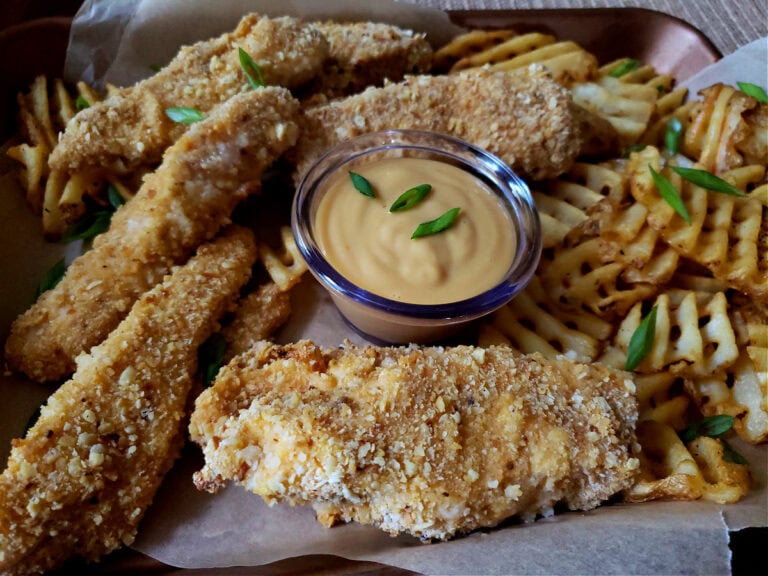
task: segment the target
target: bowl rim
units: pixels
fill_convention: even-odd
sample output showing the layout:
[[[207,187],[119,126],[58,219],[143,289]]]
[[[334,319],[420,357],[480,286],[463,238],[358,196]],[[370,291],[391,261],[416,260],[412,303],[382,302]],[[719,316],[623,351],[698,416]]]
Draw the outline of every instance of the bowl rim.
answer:
[[[470,320],[487,314],[507,303],[527,285],[535,272],[542,250],[542,237],[540,221],[529,187],[508,165],[495,155],[467,141],[439,132],[409,129],[389,129],[364,134],[341,142],[321,155],[301,179],[293,200],[291,215],[291,226],[297,246],[310,271],[321,284],[334,295],[341,296],[384,313],[414,319],[447,321]],[[436,304],[417,304],[393,300],[366,290],[346,278],[324,257],[312,234],[311,219],[311,206],[314,193],[326,178],[343,166],[375,152],[402,149],[428,151],[470,167],[470,161],[448,149],[450,147],[465,151],[482,166],[484,176],[495,176],[485,183],[504,201],[515,225],[516,241],[515,256],[505,277],[494,286],[474,296],[459,301]],[[380,142],[371,146],[361,145]],[[435,147],[438,142],[444,147]]]

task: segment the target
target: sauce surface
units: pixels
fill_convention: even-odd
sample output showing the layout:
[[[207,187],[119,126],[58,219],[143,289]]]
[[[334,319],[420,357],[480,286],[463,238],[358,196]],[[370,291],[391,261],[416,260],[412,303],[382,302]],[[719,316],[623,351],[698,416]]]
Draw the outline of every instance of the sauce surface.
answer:
[[[479,294],[499,283],[505,276],[513,260],[516,248],[514,223],[503,203],[483,182],[465,170],[440,161],[415,158],[384,158],[351,169],[367,179],[373,187],[376,198],[367,197],[356,190],[346,169],[333,177],[319,203],[313,225],[318,244],[326,259],[347,279],[364,289],[392,300],[415,304],[441,304],[459,301]],[[456,206],[462,210],[450,228],[434,235],[413,239],[411,235],[420,223],[434,220]],[[407,210],[389,213],[390,206],[405,190],[428,183],[433,188],[420,203]]]

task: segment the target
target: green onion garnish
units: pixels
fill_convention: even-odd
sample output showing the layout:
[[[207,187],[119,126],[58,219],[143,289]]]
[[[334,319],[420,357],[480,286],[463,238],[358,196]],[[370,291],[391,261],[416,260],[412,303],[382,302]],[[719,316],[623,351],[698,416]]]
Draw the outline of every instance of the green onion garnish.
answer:
[[[692,183],[706,189],[725,194],[742,197],[747,196],[737,188],[728,182],[706,171],[697,169],[687,168],[676,166],[672,166],[670,169]]]
[[[266,86],[266,83],[259,67],[248,53],[243,48],[238,48],[239,59],[241,66],[247,77],[249,85],[254,89]]]
[[[166,115],[174,122],[184,124],[191,124],[203,120],[205,117],[203,113],[197,109],[184,107],[170,107],[165,110]]]
[[[372,186],[368,180],[359,174],[351,171],[349,171],[349,175],[353,185],[356,190],[362,194],[366,196],[371,198],[375,198],[375,194]]]
[[[397,198],[389,208],[389,212],[394,212],[408,210],[423,200],[432,188],[430,184],[424,184],[413,187],[407,190]]]
[[[631,337],[628,349],[625,367],[625,371],[634,371],[635,369],[649,353],[652,348],[654,340],[657,310],[655,305],[646,317],[642,321]]]
[[[741,82],[737,82],[739,89],[744,93],[754,98],[759,102],[764,103],[768,103],[768,95],[766,92],[766,90],[759,86],[751,83]]]
[[[652,166],[649,164],[650,171],[655,184],[660,194],[665,201],[685,220],[687,224],[691,224],[691,217],[683,201],[678,192],[669,180],[654,170]]]
[[[459,207],[451,209],[439,217],[437,219],[419,224],[411,237],[413,239],[436,234],[447,229],[453,225],[460,211]]]
[[[678,153],[683,127],[682,122],[677,118],[673,117],[666,123],[665,140],[665,145],[669,152],[673,155]]]
[[[686,444],[691,441],[700,436],[707,436],[713,438],[717,438],[730,430],[733,426],[735,419],[733,416],[721,414],[706,417],[699,421],[694,423],[679,433],[681,440]]]
[[[633,59],[627,59],[619,64],[609,72],[609,76],[613,77],[618,78],[640,67],[642,64],[639,60]]]
[[[203,383],[206,388],[210,386],[215,379],[222,365],[226,348],[226,341],[220,333],[215,333],[208,338],[201,346],[198,353],[198,357],[203,377]]]
[[[67,266],[64,259],[62,258],[51,267],[43,276],[38,286],[37,295],[38,297],[44,292],[53,288],[61,281],[65,274]]]

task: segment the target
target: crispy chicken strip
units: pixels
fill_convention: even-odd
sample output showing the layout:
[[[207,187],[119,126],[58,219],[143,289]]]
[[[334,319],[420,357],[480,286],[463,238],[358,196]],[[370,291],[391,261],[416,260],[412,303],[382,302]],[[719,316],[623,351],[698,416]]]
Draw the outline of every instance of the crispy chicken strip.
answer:
[[[93,560],[133,540],[140,521],[168,469],[178,455],[184,435],[182,422],[197,366],[197,349],[215,327],[217,319],[232,305],[241,286],[246,282],[257,253],[251,231],[235,227],[213,243],[204,245],[188,263],[175,269],[164,281],[142,297],[115,331],[101,344],[77,359],[77,372],[51,396],[24,440],[14,440],[7,467],[0,477],[0,570],[4,574],[30,574],[52,569],[72,555]]]
[[[344,23],[330,21],[314,23],[313,26],[321,32],[329,42],[329,58],[316,80],[311,85],[314,93],[330,98],[353,94],[369,86],[380,86],[386,80],[399,81],[407,74],[426,73],[431,67],[432,49],[424,34],[401,28],[389,24],[368,22]]]
[[[100,342],[117,325],[140,295],[160,281],[172,265],[185,261],[200,244],[214,236],[229,220],[232,210],[258,182],[264,170],[297,139],[298,104],[286,89],[273,87],[255,90],[236,96],[218,108],[205,120],[196,124],[168,150],[160,169],[146,178],[136,197],[116,211],[109,230],[95,238],[92,249],[73,261],[61,283],[41,296],[37,303],[15,321],[5,348],[8,367],[22,372],[39,381],[57,380],[73,372],[75,357]]]
[[[631,376],[600,365],[580,364],[566,359],[548,360],[538,354],[523,356],[506,347],[356,348],[325,350],[305,341],[287,346],[261,344],[224,367],[213,387],[205,391],[197,400],[190,426],[191,438],[203,447],[205,466],[194,478],[197,488],[214,491],[230,479],[271,502],[315,503],[324,518],[373,524],[392,534],[406,532],[424,539],[442,539],[483,526],[493,526],[514,514],[531,521],[538,514],[548,515],[560,501],[572,509],[589,509],[632,484],[636,469],[634,426],[638,415]]]
[[[197,109],[206,114],[233,96],[251,89],[239,59],[239,48],[243,48],[258,65],[267,84],[291,88],[308,82],[320,71],[328,55],[328,43],[317,29],[294,18],[284,17],[274,19],[251,14],[243,18],[234,32],[183,48],[172,61],[155,75],[80,113],[69,123],[59,143],[49,157],[52,169],[74,172],[90,167],[103,167],[119,172],[129,171],[140,165],[159,161],[165,151],[189,126],[173,122],[164,111],[170,107],[185,107]]]
[[[274,281],[267,281],[239,300],[232,321],[220,331],[227,344],[225,358],[227,362],[235,356],[248,350],[260,341],[270,338],[278,328],[284,324],[290,316],[292,310],[290,296],[290,291],[283,291]]]
[[[588,148],[592,151],[596,134],[591,125],[600,126],[600,138],[608,138],[604,145],[608,150],[617,143],[615,132],[606,127],[606,122],[596,117],[592,118],[572,102],[568,91],[553,81],[541,66],[533,66],[527,69],[510,72],[484,72],[443,76],[413,76],[400,83],[369,89],[360,94],[305,111],[301,140],[296,150],[297,182],[306,173],[311,165],[329,148],[345,140],[366,133],[388,129],[416,129],[442,132],[464,139],[499,156],[521,175],[539,179],[555,177],[567,170],[578,156]]]

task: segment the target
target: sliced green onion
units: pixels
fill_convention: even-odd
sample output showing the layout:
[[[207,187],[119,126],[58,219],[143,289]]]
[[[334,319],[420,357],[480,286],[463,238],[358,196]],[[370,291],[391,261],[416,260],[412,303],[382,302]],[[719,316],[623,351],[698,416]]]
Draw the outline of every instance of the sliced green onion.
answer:
[[[682,135],[683,127],[682,122],[677,118],[673,117],[666,123],[665,140],[665,145],[671,154],[677,154],[679,150],[679,146]]]
[[[94,212],[86,213],[86,215],[74,224],[66,231],[62,237],[61,242],[68,243],[78,240],[87,240],[91,239],[107,230],[110,224],[113,210],[100,210]]]
[[[125,200],[113,184],[109,183],[107,189],[107,194],[108,200],[111,206],[116,210],[125,203]]]
[[[671,170],[696,185],[706,189],[725,194],[742,197],[747,196],[737,188],[728,182],[704,170],[695,169],[676,166],[670,166]]]
[[[414,187],[407,190],[397,198],[389,208],[389,212],[394,212],[408,210],[423,200],[428,194],[432,188],[430,184],[423,184]]]
[[[453,225],[460,211],[459,206],[448,211],[434,220],[419,224],[411,237],[413,239],[431,235],[444,231]]]
[[[642,64],[639,60],[633,59],[627,59],[619,64],[609,72],[609,76],[613,77],[618,78],[630,72],[639,68]]]
[[[51,267],[43,276],[38,286],[37,294],[38,298],[44,292],[53,288],[61,281],[65,274],[67,266],[64,259],[62,258]]]
[[[649,168],[651,172],[654,182],[661,196],[690,226],[691,223],[691,217],[683,201],[678,192],[669,180],[654,170],[649,163]]]
[[[191,124],[203,120],[205,117],[203,113],[197,109],[184,107],[170,107],[165,110],[166,115],[174,122],[184,124]]]
[[[210,336],[201,346],[198,353],[199,364],[201,368],[203,379],[203,383],[206,388],[212,384],[222,366],[226,347],[226,340],[219,332]]]
[[[629,147],[624,151],[623,156],[625,158],[629,158],[630,154],[634,152],[638,152],[643,150],[647,147],[646,146],[645,144],[636,144]]]
[[[247,77],[249,85],[254,89],[266,86],[266,83],[259,67],[248,53],[243,48],[238,48],[239,59],[241,66]]]
[[[686,444],[691,441],[700,436],[707,436],[713,438],[717,438],[732,429],[735,420],[734,416],[722,414],[706,417],[699,421],[694,423],[679,433],[681,440]]]
[[[88,101],[81,95],[79,95],[76,100],[75,103],[76,110],[81,111],[90,107],[90,105]]]
[[[631,337],[628,349],[625,367],[625,371],[634,371],[635,369],[649,353],[652,348],[654,340],[657,310],[655,305],[646,317],[642,321]]]
[[[149,67],[152,71],[156,73],[160,71],[164,67],[163,65],[155,64],[150,64]]]
[[[749,465],[748,461],[739,453],[724,439],[720,438],[720,441],[723,447],[723,459],[727,462],[729,462],[741,465]]]
[[[349,171],[349,175],[353,185],[356,190],[362,194],[366,196],[371,198],[375,198],[375,194],[372,186],[368,180],[361,175],[355,172]]]
[[[759,86],[751,83],[743,82],[737,82],[739,89],[744,93],[754,98],[759,102],[764,103],[768,103],[768,95],[766,92],[766,90]]]

